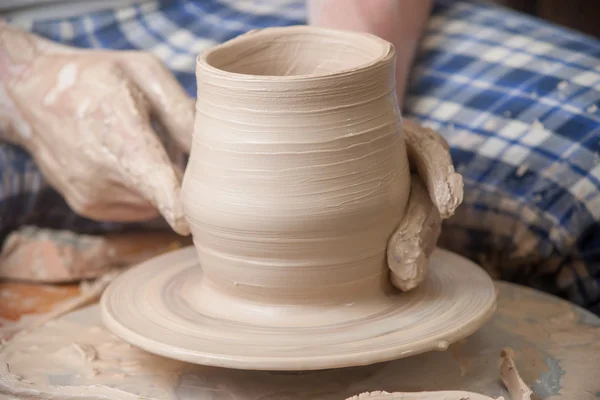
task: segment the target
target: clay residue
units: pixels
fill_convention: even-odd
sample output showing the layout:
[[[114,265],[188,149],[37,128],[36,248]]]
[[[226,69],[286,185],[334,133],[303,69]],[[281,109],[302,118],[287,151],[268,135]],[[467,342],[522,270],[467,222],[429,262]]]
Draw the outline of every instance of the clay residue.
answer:
[[[504,400],[504,397],[491,397],[471,392],[463,391],[447,391],[404,393],[398,392],[390,393],[382,391],[366,392],[348,399],[349,400]],[[509,400],[531,400],[532,390],[523,382],[508,350],[503,350],[500,355],[502,362],[500,369],[500,376],[510,395]]]
[[[22,399],[102,399],[125,400],[139,398],[169,400],[174,399],[201,398],[213,395],[239,399],[256,400],[290,398],[343,399],[340,393],[350,391],[353,385],[370,379],[370,386],[383,381],[390,382],[399,380],[397,374],[402,374],[402,368],[398,364],[392,373],[382,366],[291,374],[277,374],[253,371],[241,371],[202,367],[154,356],[124,342],[109,333],[101,326],[95,324],[97,318],[94,313],[85,317],[83,313],[79,318],[86,318],[85,326],[66,317],[52,322],[34,331],[20,334],[0,348],[0,393]],[[374,391],[354,396],[350,400],[381,400],[385,399],[412,400],[488,400],[493,398],[472,392],[455,390],[443,391],[393,392]],[[511,382],[519,375],[510,356],[503,353],[504,364],[512,368],[501,375],[506,382]],[[529,400],[525,397],[514,397],[514,390],[511,394],[511,400]],[[527,386],[519,386],[519,391]]]
[[[101,399],[105,400],[141,400],[139,396],[131,394],[127,392],[109,387],[92,385],[84,388],[69,386],[48,385],[44,387],[40,387],[11,373],[6,364],[0,364],[0,392],[8,396],[12,399],[29,400],[97,400]],[[144,400],[160,400],[145,396]]]
[[[84,325],[61,317],[31,331],[22,331],[0,348],[0,393],[20,398],[51,399],[115,399],[124,400],[144,398],[164,399],[176,399],[173,391],[179,378],[179,372],[185,368],[185,363],[158,358],[122,341],[110,333],[103,327],[89,321]],[[133,395],[129,390],[147,376],[153,376],[151,384],[138,386],[142,391]],[[97,286],[90,289],[90,293],[97,293]]]

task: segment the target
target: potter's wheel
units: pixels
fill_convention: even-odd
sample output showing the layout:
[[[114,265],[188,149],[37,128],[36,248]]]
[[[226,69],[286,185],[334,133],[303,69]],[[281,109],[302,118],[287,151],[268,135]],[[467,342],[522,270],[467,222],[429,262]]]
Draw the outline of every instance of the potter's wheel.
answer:
[[[209,311],[219,304],[203,304],[203,297],[198,288],[202,273],[194,248],[190,247],[160,256],[131,269],[114,281],[105,292],[101,302],[102,316],[107,327],[119,337],[149,352],[170,358],[197,364],[240,369],[271,370],[311,370],[363,365],[405,357],[433,350],[445,350],[448,345],[473,333],[489,319],[495,310],[496,294],[492,281],[480,267],[455,254],[439,249],[432,256],[429,274],[422,286],[408,293],[390,293],[365,304],[349,304],[331,309],[283,308],[279,310],[248,307],[246,320],[256,319],[257,323],[241,322],[236,315],[229,319],[212,317]],[[292,317],[297,313],[302,315],[301,321],[311,321],[305,314],[313,312],[319,325],[298,326]],[[270,319],[278,324],[266,324]]]

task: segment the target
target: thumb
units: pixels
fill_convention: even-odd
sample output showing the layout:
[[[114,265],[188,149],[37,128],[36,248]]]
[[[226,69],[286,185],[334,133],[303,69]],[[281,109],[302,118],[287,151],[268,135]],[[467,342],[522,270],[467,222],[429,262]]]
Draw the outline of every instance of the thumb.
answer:
[[[181,235],[189,235],[189,227],[183,215],[183,209],[180,197],[180,192],[182,172],[173,165],[165,149],[151,126],[148,104],[143,94],[136,86],[124,79],[118,86],[117,92],[102,104],[102,113],[104,114],[105,134],[99,136],[109,155],[113,160],[118,173],[125,184],[136,189],[147,200],[154,205],[173,229]]]
[[[154,205],[176,233],[183,235],[187,235],[190,233],[188,224],[183,214],[183,209],[180,197],[181,185],[181,174],[172,166],[168,160],[159,160],[163,156],[151,151],[157,148],[151,145],[146,151],[142,150],[140,154],[136,158],[137,162],[123,164],[125,177],[140,193],[144,197]],[[157,139],[157,146],[161,145]],[[163,149],[161,153],[167,154]],[[151,131],[146,134],[152,134]]]

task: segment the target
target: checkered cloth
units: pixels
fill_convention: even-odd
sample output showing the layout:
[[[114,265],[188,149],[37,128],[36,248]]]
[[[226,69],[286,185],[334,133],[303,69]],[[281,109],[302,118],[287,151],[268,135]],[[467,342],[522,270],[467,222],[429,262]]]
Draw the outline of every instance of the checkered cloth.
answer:
[[[436,5],[413,75],[412,84],[404,112],[443,133],[451,145],[454,162],[465,179],[465,200],[457,215],[446,224],[441,244],[480,263],[499,278],[528,285],[559,295],[600,314],[600,167],[598,153],[600,147],[600,61],[600,43],[595,40],[504,9],[465,1],[440,1]],[[265,1],[197,0],[193,1],[148,2],[136,7],[96,13],[66,20],[34,23],[28,28],[37,33],[60,42],[80,47],[149,50],[164,61],[191,95],[195,95],[194,63],[198,52],[216,43],[225,41],[251,29],[305,23],[304,1],[294,0]],[[2,235],[24,223],[96,233],[129,228],[123,225],[93,222],[74,215],[56,192],[49,188],[27,154],[15,147],[3,144],[0,150],[0,216]]]

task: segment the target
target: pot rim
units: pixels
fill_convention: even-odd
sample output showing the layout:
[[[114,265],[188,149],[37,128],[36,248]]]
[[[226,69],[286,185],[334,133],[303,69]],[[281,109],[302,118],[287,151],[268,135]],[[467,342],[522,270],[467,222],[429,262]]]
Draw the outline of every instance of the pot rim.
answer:
[[[228,77],[232,79],[238,79],[269,82],[288,81],[301,81],[326,78],[342,77],[371,69],[387,61],[395,61],[395,48],[391,43],[375,35],[369,33],[335,29],[304,25],[274,27],[251,30],[232,39],[209,49],[200,54],[197,58],[197,67],[201,67],[205,71],[213,74],[222,78]],[[272,40],[288,36],[292,37],[300,34],[304,34],[324,36],[338,41],[343,40],[347,43],[354,43],[358,40],[362,40],[366,43],[370,42],[372,47],[379,46],[380,52],[370,60],[350,67],[324,73],[319,73],[284,75],[259,75],[228,71],[213,65],[210,61],[211,57],[220,52],[231,51],[245,43]]]

